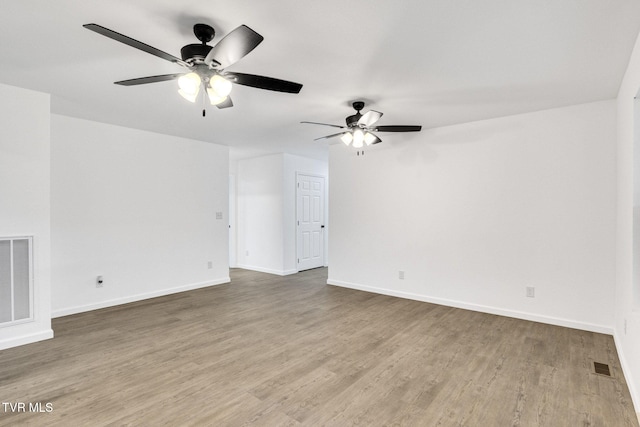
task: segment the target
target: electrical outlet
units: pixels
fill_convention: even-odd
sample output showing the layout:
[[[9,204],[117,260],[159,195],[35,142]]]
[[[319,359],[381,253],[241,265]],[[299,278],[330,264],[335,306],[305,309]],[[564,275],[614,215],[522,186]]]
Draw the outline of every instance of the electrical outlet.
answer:
[[[97,276],[96,281],[96,288],[102,288],[104,283],[103,278],[103,276],[99,275],[101,276]]]
[[[212,269],[213,264],[212,261],[208,261],[208,269]]]
[[[526,287],[526,297],[531,298],[535,298],[535,287]]]
[[[219,220],[223,219],[223,213],[221,212],[216,212],[216,219]]]
[[[249,252],[248,249],[246,252],[246,256],[249,256]]]
[[[404,280],[405,276],[405,272],[401,270],[398,273],[398,277],[400,280]]]

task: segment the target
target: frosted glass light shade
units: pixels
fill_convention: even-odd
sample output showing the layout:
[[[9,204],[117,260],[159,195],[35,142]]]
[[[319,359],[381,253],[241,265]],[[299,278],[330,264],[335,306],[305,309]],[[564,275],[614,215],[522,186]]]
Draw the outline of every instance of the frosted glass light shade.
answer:
[[[368,132],[367,131],[364,135],[364,143],[365,141],[366,145],[370,145],[377,140],[376,136]]]
[[[182,76],[178,79],[179,90],[179,94],[191,102],[195,102],[200,88],[201,83],[201,79],[199,75],[195,73],[189,73]]]
[[[184,91],[181,89],[179,89],[178,92],[182,97],[193,103],[195,103],[195,102],[197,98],[197,91],[194,95],[194,93],[188,93]]]
[[[201,79],[199,75],[193,72],[181,76],[178,80],[178,84],[181,90],[182,90],[186,93],[198,93],[201,82]]]
[[[353,147],[355,148],[359,148],[363,147],[364,139],[364,132],[360,129],[356,129],[353,133]]]
[[[221,96],[213,89],[209,87],[208,86],[207,91],[208,97],[211,104],[212,105],[217,105],[227,100],[228,96]]]
[[[350,145],[353,139],[353,135],[349,132],[344,132],[340,138],[343,143],[348,146]]]
[[[220,97],[226,98],[230,93],[232,89],[232,83],[221,76],[216,74],[210,78],[209,85],[212,90]]]

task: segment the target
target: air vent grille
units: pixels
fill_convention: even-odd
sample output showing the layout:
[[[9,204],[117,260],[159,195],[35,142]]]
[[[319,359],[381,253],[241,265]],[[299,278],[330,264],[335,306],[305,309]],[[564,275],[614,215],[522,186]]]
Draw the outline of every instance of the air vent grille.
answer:
[[[33,296],[32,261],[32,237],[10,237],[4,238],[0,237],[0,326],[3,326],[32,319]]]
[[[609,365],[603,363],[595,362],[594,363],[594,370],[596,374],[607,376],[611,376]]]

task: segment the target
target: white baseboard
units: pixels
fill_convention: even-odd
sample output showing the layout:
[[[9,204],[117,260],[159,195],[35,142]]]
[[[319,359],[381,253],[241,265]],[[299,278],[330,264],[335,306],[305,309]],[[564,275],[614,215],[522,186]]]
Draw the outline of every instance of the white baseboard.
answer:
[[[213,281],[209,281],[175,287],[142,294],[138,294],[120,298],[103,301],[85,305],[77,306],[54,310],[51,317],[54,318],[90,311],[119,305],[142,300],[168,295],[191,290],[222,284],[231,282],[229,277],[225,277]]]
[[[237,267],[238,268],[255,271],[282,276],[295,274],[299,271],[296,270],[278,270],[259,267],[248,265],[242,264],[238,264]]]
[[[328,279],[327,284],[369,292],[425,302],[486,313],[549,324],[611,335],[613,335],[613,328],[606,326],[547,316],[530,313],[504,309],[459,301],[433,297],[425,295],[369,286],[332,279]]]
[[[40,332],[14,337],[8,339],[0,340],[0,350],[11,348],[33,343],[40,341],[49,339],[53,338],[54,334],[52,329],[48,329]]]
[[[633,405],[638,416],[638,420],[640,424],[640,390],[637,389],[633,381],[629,381],[630,377],[632,379],[630,366],[623,350],[622,341],[618,334],[618,331],[616,330],[613,335],[616,348],[620,362],[624,377],[625,377],[629,391],[631,395]]]

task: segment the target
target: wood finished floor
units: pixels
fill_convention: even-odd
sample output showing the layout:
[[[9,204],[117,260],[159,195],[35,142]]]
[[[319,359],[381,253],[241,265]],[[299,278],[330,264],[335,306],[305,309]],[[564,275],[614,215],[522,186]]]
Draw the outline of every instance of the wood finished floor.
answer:
[[[401,425],[422,426],[639,426],[611,336],[604,335],[351,290],[326,285],[326,268],[283,277],[242,270],[231,270],[232,283],[81,314],[54,319],[55,339],[0,352],[0,401],[52,403],[53,413],[10,413],[0,408],[0,425],[73,426],[130,425],[297,426]],[[591,373],[593,360],[611,365],[613,379]]]

